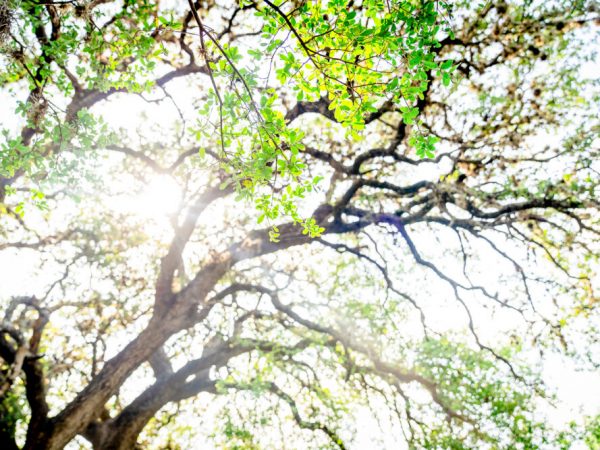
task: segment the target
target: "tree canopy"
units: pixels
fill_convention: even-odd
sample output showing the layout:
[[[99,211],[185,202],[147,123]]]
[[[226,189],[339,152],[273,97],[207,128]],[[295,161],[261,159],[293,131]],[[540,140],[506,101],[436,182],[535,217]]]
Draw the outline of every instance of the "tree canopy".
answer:
[[[592,1],[489,1],[485,2],[409,0],[222,1],[2,0],[0,4],[0,309],[0,442],[5,449],[258,448],[382,448],[479,449],[600,447],[600,410],[570,410],[551,374],[586,372],[591,396],[599,379],[599,151],[598,6]]]

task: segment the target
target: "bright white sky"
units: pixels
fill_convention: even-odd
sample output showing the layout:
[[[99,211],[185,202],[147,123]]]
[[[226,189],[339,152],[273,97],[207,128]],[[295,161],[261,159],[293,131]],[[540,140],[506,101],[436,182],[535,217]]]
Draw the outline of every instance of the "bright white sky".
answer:
[[[560,401],[560,408],[547,410],[552,421],[559,425],[583,414],[600,414],[600,374],[589,372],[577,372],[569,361],[556,355],[547,354],[543,371],[546,381],[551,389],[555,389]],[[143,192],[112,199],[111,203],[116,212],[128,212],[146,220],[148,224],[146,232],[156,235],[168,242],[170,238],[167,215],[173,212],[181,197],[181,192],[176,182],[168,176],[155,176],[148,184]],[[49,281],[48,275],[36,271],[35,255],[28,250],[7,250],[0,253],[0,303],[4,303],[11,295],[39,293]],[[100,113],[110,125],[132,129],[142,126],[149,120],[154,121],[177,113],[167,102],[160,107],[150,106],[135,95],[123,95],[95,108],[94,112]],[[464,315],[454,302],[447,302],[445,307],[441,305],[437,308],[428,311],[430,323],[439,329],[446,325],[454,329],[457,323],[464,323]],[[359,423],[356,448],[379,448],[373,446],[373,436],[381,436],[368,410],[357,410],[355,420]],[[492,339],[510,325],[514,319],[508,312],[499,313],[492,322],[482,311],[476,321],[488,320],[482,332],[488,339]],[[0,123],[3,128],[12,128],[17,126],[12,110],[13,97],[0,90]],[[187,101],[187,85],[180,80],[167,85],[169,92],[180,106],[191,111],[191,106]],[[431,239],[418,241],[419,248],[425,253],[435,253],[437,243]],[[585,76],[596,77],[600,70],[600,62],[587,64],[584,71]],[[484,283],[495,284],[494,272],[487,267],[484,272],[488,278]],[[113,342],[113,353],[126,342]],[[381,448],[392,448],[393,443],[383,441]],[[140,113],[143,109],[149,119],[142,118]],[[209,448],[206,442],[201,442],[203,448]],[[216,216],[212,219],[217,223],[221,220]],[[31,210],[31,217],[37,213]],[[190,416],[190,424],[195,423]]]

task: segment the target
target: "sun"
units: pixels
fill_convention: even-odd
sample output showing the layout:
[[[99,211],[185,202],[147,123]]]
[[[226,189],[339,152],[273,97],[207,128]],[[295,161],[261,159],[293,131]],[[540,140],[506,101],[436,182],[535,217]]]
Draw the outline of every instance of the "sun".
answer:
[[[133,207],[136,214],[148,218],[160,218],[169,216],[177,211],[182,198],[182,189],[172,176],[164,175],[157,175],[152,177],[144,189],[137,195],[133,197],[134,203]]]
[[[182,189],[175,179],[168,175],[152,175],[148,179],[146,184],[141,189],[126,191],[120,195],[112,197],[110,201],[111,207],[115,212],[143,220],[144,225],[144,229],[148,234],[155,235],[158,231],[158,235],[171,234],[172,230],[168,227],[169,220],[178,210],[182,201],[183,193]],[[161,231],[157,230],[157,226]]]

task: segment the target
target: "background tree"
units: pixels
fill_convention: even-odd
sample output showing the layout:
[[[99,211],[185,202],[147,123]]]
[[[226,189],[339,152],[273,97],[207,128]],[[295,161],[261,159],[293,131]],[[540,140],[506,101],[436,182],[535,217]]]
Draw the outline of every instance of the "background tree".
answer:
[[[479,5],[423,1],[205,2],[171,5],[141,1],[37,2],[24,0],[0,4],[2,103],[4,132],[0,162],[3,312],[0,328],[0,438],[6,448],[189,448],[210,442],[226,448],[291,447],[533,448],[566,448],[576,441],[598,446],[598,419],[579,417],[565,431],[553,427],[545,410],[553,406],[539,367],[550,355],[563,354],[573,366],[598,369],[596,272],[598,267],[598,82],[593,77],[598,46],[597,13],[594,2],[490,2]],[[381,432],[360,433],[363,421],[381,428]]]

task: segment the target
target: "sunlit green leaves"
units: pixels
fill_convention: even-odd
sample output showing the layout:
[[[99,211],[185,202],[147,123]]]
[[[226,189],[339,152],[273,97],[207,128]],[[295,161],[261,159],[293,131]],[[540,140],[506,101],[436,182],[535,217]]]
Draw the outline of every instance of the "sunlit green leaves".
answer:
[[[255,6],[256,24],[261,33],[258,46],[244,50],[233,43],[219,42],[209,29],[203,31],[207,42],[202,56],[214,75],[215,84],[200,111],[202,116],[194,132],[202,148],[215,146],[214,137],[218,137],[222,167],[231,178],[239,199],[249,200],[269,196],[270,202],[256,202],[262,220],[282,214],[303,225],[306,234],[318,235],[320,228],[296,213],[300,200],[316,186],[304,173],[302,134],[285,123],[280,100],[273,89],[262,88],[266,65],[272,81],[293,92],[298,101],[314,101],[326,97],[335,120],[344,125],[349,139],[360,139],[366,117],[378,110],[384,102],[392,102],[401,108],[404,123],[413,125],[418,119],[419,110],[415,105],[428,87],[431,72],[440,77],[445,85],[450,84],[451,61],[437,62],[434,52],[446,21],[438,12],[447,6],[443,1],[391,1],[365,0],[359,6],[343,1],[322,1],[306,2],[292,10],[287,3],[264,1]],[[31,55],[23,55],[22,64],[32,89],[41,89],[49,80],[65,95],[72,95],[76,88],[101,91],[120,90],[141,93],[152,89],[151,74],[168,51],[160,33],[180,31],[182,25],[177,15],[150,2],[130,2],[113,16],[99,8],[89,18],[86,8],[65,8],[61,15],[61,32],[53,39],[42,40],[41,57],[37,62]],[[68,124],[44,124],[46,138],[61,145],[76,137],[82,148],[89,148],[95,139]],[[30,34],[52,26],[50,17],[43,13],[43,6],[24,2],[25,22]],[[70,54],[82,55],[72,69],[79,85],[64,71],[55,69],[53,65],[66,66]],[[424,140],[415,145],[420,156],[432,156],[434,141]],[[14,143],[6,146],[7,161],[17,154]],[[24,32],[19,36],[26,45],[31,36]],[[1,168],[7,173],[16,161]],[[106,28],[96,25],[108,20]]]
[[[451,61],[437,62],[434,53],[442,20],[438,15],[438,7],[445,7],[443,2],[395,1],[385,5],[377,1],[364,1],[359,9],[342,1],[307,2],[291,12],[284,3],[265,1],[255,13],[262,22],[262,41],[259,49],[249,49],[245,59],[235,47],[208,45],[212,55],[207,59],[217,80],[222,82],[222,104],[212,122],[219,122],[220,135],[225,169],[237,180],[238,198],[257,196],[256,205],[260,212],[259,220],[272,219],[283,214],[304,225],[304,233],[317,236],[321,229],[312,221],[298,218],[296,203],[313,184],[302,181],[304,165],[298,157],[303,145],[297,132],[290,129],[279,110],[277,97],[272,89],[255,93],[253,79],[265,63],[271,65],[278,83],[295,91],[297,101],[315,101],[322,97],[327,98],[335,120],[344,125],[350,138],[359,139],[367,115],[377,111],[382,102],[393,101],[399,105],[405,124],[414,124],[420,112],[415,103],[427,89],[432,71],[441,77],[445,86],[450,83]],[[419,136],[411,142],[420,157],[432,157],[436,139]],[[214,92],[210,99],[214,116],[219,96]],[[210,115],[210,108],[205,108],[202,113]],[[290,50],[290,39],[295,48]],[[281,191],[278,186],[290,188]]]

